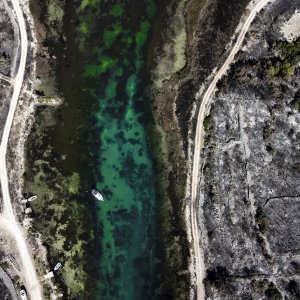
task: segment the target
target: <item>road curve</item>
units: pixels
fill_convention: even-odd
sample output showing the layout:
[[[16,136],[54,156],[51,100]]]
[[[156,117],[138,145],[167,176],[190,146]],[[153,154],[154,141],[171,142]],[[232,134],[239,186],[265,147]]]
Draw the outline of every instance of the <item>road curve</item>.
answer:
[[[17,18],[20,31],[21,49],[19,66],[18,71],[15,77],[13,88],[14,88],[9,110],[4,129],[0,147],[0,178],[3,200],[3,209],[0,218],[0,228],[10,233],[13,238],[14,238],[20,255],[22,267],[22,272],[27,290],[31,299],[36,300],[42,299],[42,295],[40,283],[38,279],[32,258],[26,244],[25,238],[15,218],[10,198],[6,162],[6,155],[9,136],[13,121],[14,116],[23,82],[25,70],[28,44],[26,28],[24,17],[18,0],[11,0]]]
[[[210,84],[203,97],[201,103],[198,114],[195,137],[192,169],[191,182],[192,182],[191,189],[191,202],[187,207],[187,212],[186,214],[189,219],[188,222],[190,225],[190,237],[192,245],[192,263],[191,265],[193,276],[195,276],[196,294],[196,299],[200,300],[204,300],[205,296],[205,292],[203,282],[205,275],[203,252],[200,246],[200,236],[198,219],[197,215],[198,211],[197,210],[200,200],[200,196],[198,196],[199,178],[201,163],[200,157],[203,146],[203,140],[204,130],[203,125],[206,109],[209,105],[215,91],[216,85],[217,83],[226,72],[233,61],[236,54],[239,50],[250,25],[258,12],[270,2],[275,0],[258,0],[250,10],[249,14],[244,20],[237,38],[236,42],[224,63],[218,71]]]

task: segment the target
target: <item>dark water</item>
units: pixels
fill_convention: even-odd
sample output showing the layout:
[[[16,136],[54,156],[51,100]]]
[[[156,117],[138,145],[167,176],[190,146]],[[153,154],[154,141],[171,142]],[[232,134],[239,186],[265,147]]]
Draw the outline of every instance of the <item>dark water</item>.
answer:
[[[70,171],[77,170],[81,174],[83,189],[95,185],[103,194],[106,201],[97,203],[96,213],[99,239],[98,259],[99,271],[95,295],[97,299],[154,299],[160,296],[160,261],[157,254],[158,245],[156,220],[157,215],[152,163],[150,157],[145,128],[151,118],[145,113],[149,104],[145,92],[148,82],[145,63],[150,34],[157,7],[153,1],[119,1],[83,0],[74,5],[73,1],[66,1],[65,33],[67,38],[65,51],[61,58],[62,63],[59,69],[59,77],[60,87],[66,99],[66,105],[59,116],[64,126],[56,126],[54,133],[54,146],[57,152],[67,153],[63,168]]]

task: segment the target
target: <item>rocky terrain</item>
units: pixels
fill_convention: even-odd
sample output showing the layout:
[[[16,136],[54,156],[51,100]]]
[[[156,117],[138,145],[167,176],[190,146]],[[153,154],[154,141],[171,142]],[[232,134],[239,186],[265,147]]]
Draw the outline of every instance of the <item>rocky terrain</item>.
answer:
[[[8,113],[9,105],[8,99],[9,101],[11,93],[10,80],[10,76],[13,76],[16,65],[17,54],[18,48],[18,42],[15,38],[15,31],[17,34],[18,29],[12,18],[10,16],[8,12],[10,9],[5,1],[1,1],[0,4],[0,108],[1,112],[0,119],[0,137],[2,134],[3,128],[7,113]]]
[[[0,266],[0,299],[7,300],[16,300],[17,298],[16,292],[12,282],[10,278],[2,268]]]
[[[227,75],[218,84],[218,89],[204,123],[205,129],[205,142],[200,189],[203,204],[200,208],[203,219],[205,241],[203,245],[207,272],[205,282],[206,295],[208,299],[300,299],[300,237],[299,232],[300,218],[300,158],[299,154],[300,138],[300,86],[299,81],[300,41],[297,33],[300,25],[298,21],[291,26],[287,24],[298,18],[294,16],[300,8],[300,1],[284,1],[278,0],[264,9],[255,20],[250,29],[243,47]],[[291,27],[294,34],[288,33]]]
[[[18,52],[18,42],[15,38],[15,34],[19,30],[10,15],[11,11],[7,2],[2,0],[0,3],[0,113],[0,138],[2,135],[8,111],[12,93],[11,82],[11,78],[14,74],[16,64],[16,60]],[[17,269],[18,263],[15,258],[17,254],[13,249],[11,241],[6,234],[7,233],[1,231],[0,236],[0,299],[16,299],[14,288],[12,285],[11,281],[6,272],[8,272],[11,277],[15,276],[20,271]],[[0,207],[2,207],[1,190],[0,188]]]
[[[19,43],[17,39],[15,39],[15,31],[17,34],[18,30],[16,23],[15,25],[9,15],[10,9],[6,1],[0,1],[0,16],[1,14],[0,23],[0,71],[1,75],[9,76],[13,74],[13,70],[15,67],[16,61],[16,57],[15,52]]]

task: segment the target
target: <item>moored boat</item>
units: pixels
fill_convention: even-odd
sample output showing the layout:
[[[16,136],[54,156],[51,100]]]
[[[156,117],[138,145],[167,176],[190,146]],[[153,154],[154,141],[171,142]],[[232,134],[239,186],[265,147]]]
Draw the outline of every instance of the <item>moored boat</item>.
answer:
[[[27,299],[27,294],[24,288],[23,287],[20,291],[20,298],[23,300],[27,300],[28,298]]]
[[[100,193],[100,191],[95,188],[92,188],[91,191],[92,195],[98,200],[100,201],[104,201],[103,195]]]

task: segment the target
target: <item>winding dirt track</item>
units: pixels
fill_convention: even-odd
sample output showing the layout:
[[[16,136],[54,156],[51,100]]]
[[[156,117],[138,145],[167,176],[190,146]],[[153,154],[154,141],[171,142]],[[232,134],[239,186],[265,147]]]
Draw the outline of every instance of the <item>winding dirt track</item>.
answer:
[[[202,162],[201,161],[201,151],[203,147],[203,142],[204,130],[203,125],[206,109],[208,108],[214,94],[217,83],[226,72],[233,61],[236,54],[240,49],[246,33],[248,30],[250,25],[258,12],[270,2],[275,0],[257,0],[250,9],[249,15],[242,21],[243,23],[235,44],[223,65],[216,74],[205,93],[202,99],[198,114],[194,146],[194,150],[192,170],[191,201],[187,208],[186,217],[187,215],[187,224],[191,226],[188,233],[192,248],[191,252],[192,254],[192,262],[190,267],[196,289],[196,299],[200,300],[205,299],[205,292],[203,282],[204,277],[205,279],[205,272],[203,252],[200,243],[201,242],[199,228],[200,230],[199,215],[199,207],[203,201],[198,194],[199,190],[199,176]]]
[[[23,82],[24,77],[28,46],[27,35],[24,17],[18,0],[11,0],[13,8],[17,17],[19,28],[20,29],[21,51],[19,66],[14,82],[13,88],[14,88],[9,111],[6,121],[0,147],[0,177],[3,200],[3,209],[0,218],[0,228],[10,234],[14,239],[19,252],[22,266],[22,274],[27,291],[30,296],[30,299],[34,300],[38,300],[42,299],[41,287],[36,272],[32,258],[28,249],[24,235],[21,230],[20,226],[17,222],[15,218],[10,198],[6,162],[6,155],[9,136],[13,121],[13,119],[18,102],[18,100]]]

